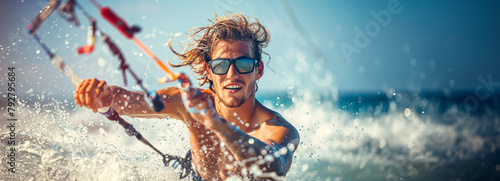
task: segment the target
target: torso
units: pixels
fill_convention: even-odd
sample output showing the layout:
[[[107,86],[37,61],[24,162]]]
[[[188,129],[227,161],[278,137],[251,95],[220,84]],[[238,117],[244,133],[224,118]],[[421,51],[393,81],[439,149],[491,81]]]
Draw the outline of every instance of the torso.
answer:
[[[189,135],[192,157],[192,162],[194,167],[203,178],[208,178],[218,180],[223,180],[232,175],[240,175],[238,170],[238,165],[234,156],[220,140],[218,136],[212,131],[208,129],[200,123],[195,121],[188,115],[182,115],[183,118],[189,131]],[[254,119],[262,120],[258,124],[247,130],[243,130],[249,135],[255,138],[260,139],[265,138],[269,136],[269,126],[274,126],[287,127],[288,122],[283,119],[275,112],[266,108],[259,103],[259,107],[256,112],[257,117]],[[236,120],[225,119],[229,122],[236,121]]]
[[[239,175],[237,172],[237,164],[236,159],[226,146],[222,145],[220,140],[214,132],[207,129],[201,124],[193,120],[186,122],[189,132],[189,136],[192,155],[193,165],[200,175],[204,178],[219,178],[224,179],[231,175]],[[260,138],[259,134],[263,126],[259,125],[245,132],[252,137]],[[269,120],[273,118],[272,116],[266,116]],[[263,113],[262,115],[273,115],[268,113]]]
[[[235,160],[231,153],[227,149],[224,145],[221,149],[221,144],[215,133],[206,129],[198,123],[194,123],[195,125],[189,129],[190,136],[189,134],[192,155],[193,163],[195,168],[202,177],[207,178],[216,178],[229,175],[228,171],[232,170],[234,169],[233,164]]]

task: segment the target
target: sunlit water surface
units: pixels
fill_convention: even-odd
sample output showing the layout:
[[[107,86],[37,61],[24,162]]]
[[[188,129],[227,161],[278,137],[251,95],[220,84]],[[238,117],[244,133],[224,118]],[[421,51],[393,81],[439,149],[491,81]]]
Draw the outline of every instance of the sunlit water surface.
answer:
[[[448,180],[452,179],[469,180],[494,180],[499,178],[500,164],[499,152],[500,144],[500,120],[498,114],[498,101],[482,102],[483,106],[475,110],[468,110],[462,103],[443,96],[424,96],[410,93],[382,92],[375,94],[342,94],[338,97],[318,94],[311,91],[292,89],[285,93],[262,95],[258,96],[260,101],[279,112],[298,129],[301,136],[301,142],[294,155],[293,164],[285,180]],[[61,100],[40,97],[30,101],[20,98],[17,115],[18,119],[16,137],[16,174],[7,173],[8,138],[5,121],[0,128],[2,133],[1,162],[1,178],[5,180],[176,180],[178,169],[163,166],[159,155],[135,139],[127,136],[118,124],[108,121],[104,117],[82,108],[76,109],[72,100]],[[126,117],[141,133],[164,153],[182,155],[189,149],[186,127],[179,121],[171,119],[134,119]],[[6,110],[2,114],[6,116]]]

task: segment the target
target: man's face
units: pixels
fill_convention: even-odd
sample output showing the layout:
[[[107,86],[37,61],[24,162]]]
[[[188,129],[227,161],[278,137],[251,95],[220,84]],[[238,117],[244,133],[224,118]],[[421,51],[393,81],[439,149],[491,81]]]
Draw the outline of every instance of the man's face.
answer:
[[[224,105],[228,107],[239,107],[255,94],[255,87],[256,81],[262,76],[263,70],[263,66],[260,62],[257,67],[251,73],[241,74],[236,70],[235,64],[231,64],[226,74],[222,75],[213,74],[213,72],[208,68],[208,78],[213,81],[213,89]],[[238,41],[230,42],[220,41],[213,51],[212,60],[218,58],[227,58],[232,59],[245,56],[253,58],[254,56],[249,42],[243,41]]]

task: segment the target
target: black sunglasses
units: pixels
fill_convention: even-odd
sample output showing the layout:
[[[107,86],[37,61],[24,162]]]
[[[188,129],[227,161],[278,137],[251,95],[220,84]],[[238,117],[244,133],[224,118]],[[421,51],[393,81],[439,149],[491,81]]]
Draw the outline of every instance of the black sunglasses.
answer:
[[[209,67],[212,71],[212,73],[219,75],[223,75],[227,73],[231,64],[233,64],[235,67],[238,73],[242,74],[246,74],[251,72],[253,71],[257,61],[255,59],[248,57],[243,56],[245,57],[239,57],[234,59],[222,58],[218,58],[210,61],[209,63]]]

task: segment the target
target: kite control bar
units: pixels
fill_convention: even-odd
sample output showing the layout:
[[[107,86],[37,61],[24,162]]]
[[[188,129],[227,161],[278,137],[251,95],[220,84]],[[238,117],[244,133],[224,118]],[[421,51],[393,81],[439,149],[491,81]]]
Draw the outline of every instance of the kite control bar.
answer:
[[[111,24],[128,39],[132,39],[136,45],[148,55],[162,71],[166,73],[168,80],[165,82],[169,82],[176,81],[177,77],[163,62],[158,59],[156,55],[145,46],[138,38],[133,35],[140,31],[140,27],[136,26],[129,27],[126,22],[121,18],[113,11],[108,7],[102,7],[99,3],[94,0],[90,0],[94,5],[94,6],[100,10],[101,16],[105,19]]]
[[[136,37],[134,35],[140,31],[140,27],[136,26],[129,27],[127,23],[113,11],[109,7],[105,7],[101,6],[98,2],[94,0],[90,0],[94,6],[100,10],[101,16],[105,19],[111,24],[124,36],[128,39],[132,39],[134,43],[154,61],[154,63],[167,75],[158,79],[159,83],[168,83],[177,80],[181,81],[182,88],[185,85],[190,85],[189,80],[186,75],[184,79],[178,79],[180,75],[185,75],[181,73],[174,74],[162,61],[158,59],[156,55]],[[154,110],[158,112],[162,110],[164,106],[162,101],[160,97],[152,92],[147,91],[148,103]]]
[[[187,177],[193,171],[191,167],[191,156],[189,151],[184,158],[177,156],[162,153],[145,138],[143,137],[141,133],[134,128],[133,125],[124,120],[112,107],[104,107],[97,109],[100,113],[110,120],[116,122],[124,128],[125,132],[128,136],[133,136],[137,138],[141,142],[147,145],[151,148],[156,152],[162,156],[162,160],[165,166],[168,166],[174,160],[173,167],[176,168],[180,165],[181,166],[179,176],[180,179]],[[82,81],[82,79],[78,77],[68,65],[66,65],[60,56],[54,53],[50,52],[50,50],[39,37],[35,33],[34,37],[48,55],[52,59],[52,63],[58,68],[66,75],[71,78],[73,84],[76,88]]]
[[[134,34],[140,32],[140,28],[137,26],[135,26],[129,27],[125,21],[118,16],[108,7],[101,7],[100,10],[101,16],[105,19],[122,33],[126,38],[131,39],[134,37]]]
[[[191,154],[189,151],[184,158],[181,157],[164,154],[155,147],[146,139],[129,123],[119,116],[119,114],[111,107],[99,108],[99,112],[105,116],[110,120],[114,121],[121,125],[125,130],[126,134],[130,136],[135,136],[138,140],[147,145],[163,157],[163,162],[165,166],[169,165],[173,161],[174,169],[181,165],[181,172],[179,175],[180,179],[187,177],[193,171],[191,167]],[[136,27],[128,28],[124,21],[108,8],[100,9],[103,15],[109,22],[120,26],[116,26],[128,39],[133,38],[134,42],[150,56],[161,69],[167,73],[167,77],[161,78],[162,83],[171,82],[178,79],[180,83],[180,88],[187,89],[191,85],[187,76],[181,73],[174,74],[160,61],[156,57],[152,52],[137,39],[132,35],[140,30]],[[71,78],[73,84],[76,88],[82,81],[63,60],[60,56],[50,51],[50,50],[38,36],[36,32],[42,23],[59,5],[59,0],[49,0],[49,3],[36,15],[31,24],[27,26],[28,31],[42,47],[52,61],[52,63],[66,75]],[[125,69],[129,71],[142,89],[146,91],[146,100],[154,110],[158,112],[162,110],[164,106],[160,96],[153,91],[147,91],[142,84],[142,82],[128,66],[121,52],[115,44],[100,30],[105,42],[113,53],[119,57],[120,61],[120,67],[124,74],[125,83],[126,85]],[[95,33],[97,29],[95,20],[89,16],[83,8],[74,0],[68,0],[62,7],[59,12],[61,16],[65,15],[66,20],[73,22],[73,24],[78,25],[78,20],[74,14],[74,6],[78,6],[91,21],[91,27],[89,27],[89,33],[87,45],[80,47],[78,51],[79,54],[87,53],[91,53],[94,48],[95,42]]]

